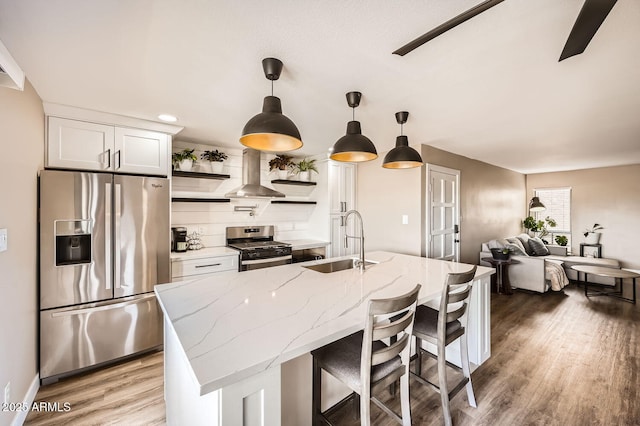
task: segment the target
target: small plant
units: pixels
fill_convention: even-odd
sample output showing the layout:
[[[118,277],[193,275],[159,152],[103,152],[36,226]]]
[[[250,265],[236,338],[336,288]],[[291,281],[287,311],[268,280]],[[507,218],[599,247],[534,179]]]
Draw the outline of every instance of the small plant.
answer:
[[[566,236],[562,235],[559,235],[555,237],[555,242],[560,246],[566,246],[568,243],[568,239]]]
[[[205,150],[201,155],[201,159],[212,162],[221,162],[227,159],[229,157],[224,152],[218,151],[217,149],[212,151],[208,150]]]
[[[304,159],[299,162],[295,163],[294,164],[294,171],[298,173],[301,172],[308,172],[313,171],[317,173],[318,173],[315,163],[315,159],[310,160]]]
[[[275,158],[271,159],[269,162],[270,171],[277,170],[287,170],[287,168],[291,168],[293,165],[292,157],[282,154],[277,154]]]
[[[592,227],[585,230],[583,234],[586,238],[587,237],[589,233],[594,233],[599,230],[603,230],[605,228],[596,222]]]
[[[174,166],[176,166],[181,162],[186,160],[190,160],[194,163],[198,162],[197,161],[197,157],[194,153],[194,149],[182,149],[184,150],[178,152],[174,152],[172,155],[172,162]]]

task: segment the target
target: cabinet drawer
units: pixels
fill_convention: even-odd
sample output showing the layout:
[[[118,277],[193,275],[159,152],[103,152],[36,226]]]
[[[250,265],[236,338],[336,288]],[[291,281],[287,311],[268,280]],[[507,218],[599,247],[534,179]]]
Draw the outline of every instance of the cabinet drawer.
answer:
[[[226,256],[222,257],[216,257],[187,260],[176,260],[172,262],[172,278],[186,277],[225,271],[238,271],[238,256]]]

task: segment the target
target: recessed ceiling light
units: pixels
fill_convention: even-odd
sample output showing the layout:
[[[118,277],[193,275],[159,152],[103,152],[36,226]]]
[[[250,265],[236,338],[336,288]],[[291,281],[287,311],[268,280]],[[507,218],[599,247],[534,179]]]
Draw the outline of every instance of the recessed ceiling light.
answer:
[[[169,114],[162,114],[158,115],[158,119],[159,119],[166,122],[175,122],[177,121],[177,117],[174,116]]]

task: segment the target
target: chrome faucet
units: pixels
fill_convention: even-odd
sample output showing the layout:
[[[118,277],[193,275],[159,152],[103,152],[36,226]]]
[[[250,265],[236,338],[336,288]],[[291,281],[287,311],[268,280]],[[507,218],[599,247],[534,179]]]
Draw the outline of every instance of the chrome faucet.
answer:
[[[364,239],[363,222],[362,218],[360,214],[357,210],[349,210],[344,217],[344,225],[346,226],[348,219],[351,214],[355,214],[359,218],[360,222],[360,237],[352,236],[348,235],[345,229],[345,245],[344,243],[345,248],[348,248],[348,239],[351,238],[360,240],[360,259],[358,265],[361,271],[365,269]]]

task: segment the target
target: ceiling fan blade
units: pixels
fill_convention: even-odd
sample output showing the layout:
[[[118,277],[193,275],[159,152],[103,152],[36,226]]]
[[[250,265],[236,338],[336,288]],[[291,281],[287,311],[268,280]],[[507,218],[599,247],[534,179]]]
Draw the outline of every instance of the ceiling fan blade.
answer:
[[[429,41],[449,30],[466,21],[479,14],[500,3],[505,0],[488,0],[479,4],[433,29],[405,45],[393,52],[395,54],[403,56]]]
[[[572,56],[583,53],[589,43],[617,1],[618,0],[586,0],[579,14],[568,38],[560,57],[559,62]]]

